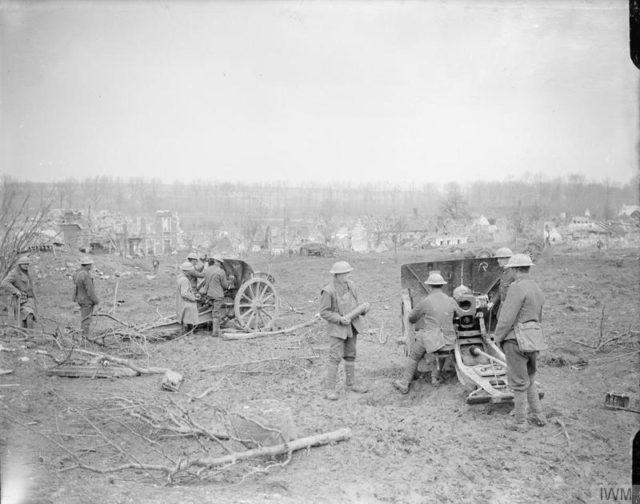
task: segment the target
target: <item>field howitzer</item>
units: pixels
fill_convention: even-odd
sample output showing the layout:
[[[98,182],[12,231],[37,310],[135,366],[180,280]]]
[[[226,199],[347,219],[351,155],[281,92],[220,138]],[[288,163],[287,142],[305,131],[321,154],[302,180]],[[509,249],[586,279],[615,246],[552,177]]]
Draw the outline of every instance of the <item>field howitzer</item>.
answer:
[[[408,314],[418,302],[430,293],[424,282],[431,271],[438,271],[447,282],[441,290],[455,299],[457,306],[453,321],[455,336],[454,349],[446,348],[435,353],[435,366],[439,369],[439,359],[453,359],[456,375],[459,381],[468,391],[466,402],[471,404],[488,402],[499,403],[513,401],[513,393],[507,388],[506,371],[506,357],[491,336],[497,324],[496,309],[498,305],[492,301],[499,298],[498,293],[503,270],[494,256],[485,258],[462,258],[450,260],[405,264],[401,268],[402,298],[401,302],[403,329],[402,341],[406,341],[408,354],[411,347],[417,343],[419,324],[414,327],[408,320]],[[423,358],[418,369],[429,367],[429,363]]]

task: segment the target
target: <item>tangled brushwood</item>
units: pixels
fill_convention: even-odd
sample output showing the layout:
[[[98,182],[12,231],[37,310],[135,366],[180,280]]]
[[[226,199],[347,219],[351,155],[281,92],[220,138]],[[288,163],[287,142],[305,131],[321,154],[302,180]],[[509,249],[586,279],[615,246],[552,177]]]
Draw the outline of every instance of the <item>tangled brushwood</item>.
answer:
[[[53,463],[60,471],[83,470],[104,474],[127,471],[142,478],[161,484],[187,483],[191,481],[213,479],[224,473],[224,478],[245,478],[252,473],[268,471],[272,467],[288,465],[295,450],[346,440],[351,436],[350,430],[346,429],[294,439],[295,432],[290,414],[285,407],[274,416],[274,404],[255,407],[237,407],[233,409],[198,398],[192,398],[183,404],[171,399],[161,401],[138,398],[111,397],[107,399],[69,398],[57,395],[62,407],[56,414],[54,430],[39,430],[26,414],[16,409],[3,408],[2,418],[5,423],[21,426],[47,440],[52,448],[50,455],[57,458]]]

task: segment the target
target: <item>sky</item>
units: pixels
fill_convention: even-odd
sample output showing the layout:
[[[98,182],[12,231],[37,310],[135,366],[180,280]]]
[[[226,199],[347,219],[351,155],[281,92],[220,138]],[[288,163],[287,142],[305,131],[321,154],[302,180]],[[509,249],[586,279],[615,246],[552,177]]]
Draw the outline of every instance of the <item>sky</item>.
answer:
[[[536,175],[551,179],[579,172],[589,180],[627,183],[638,171],[639,73],[629,58],[628,1],[515,0],[510,2],[476,0],[422,1],[136,1],[14,1],[0,0],[0,48],[1,174],[22,180],[49,181],[100,176],[156,178],[168,183],[176,181],[329,182],[416,184],[515,179]]]

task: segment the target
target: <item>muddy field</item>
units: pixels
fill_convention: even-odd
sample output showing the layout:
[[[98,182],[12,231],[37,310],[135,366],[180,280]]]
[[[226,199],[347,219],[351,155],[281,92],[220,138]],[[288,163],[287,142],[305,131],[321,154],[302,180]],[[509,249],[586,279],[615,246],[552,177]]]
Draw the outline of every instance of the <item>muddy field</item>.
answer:
[[[41,333],[25,337],[4,327],[0,342],[9,351],[0,351],[0,367],[14,372],[0,377],[3,503],[249,503],[286,502],[441,503],[600,502],[601,487],[629,487],[631,465],[630,440],[639,427],[638,414],[603,408],[605,393],[616,390],[638,400],[639,270],[638,250],[580,251],[564,248],[540,258],[532,274],[546,293],[544,321],[552,348],[543,354],[538,379],[546,393],[542,404],[550,424],[519,434],[506,429],[512,418],[506,405],[466,405],[464,388],[453,378],[437,389],[420,379],[404,397],[390,383],[399,376],[406,357],[394,341],[400,334],[400,264],[432,259],[427,253],[379,254],[343,256],[355,267],[353,278],[363,299],[373,304],[365,320],[367,331],[358,342],[357,373],[371,390],[364,396],[341,390],[339,401],[327,402],[321,393],[327,347],[322,323],[289,334],[242,341],[227,341],[204,332],[165,341],[120,341],[107,337],[104,347],[83,343],[71,329],[79,326],[79,311],[71,301],[72,283],[68,276],[75,268],[78,257],[40,254],[35,267]],[[176,411],[216,430],[220,412],[269,398],[289,407],[299,438],[350,428],[349,440],[302,450],[274,459],[232,463],[193,475],[177,474],[169,486],[163,473],[132,468],[106,474],[71,467],[80,461],[104,469],[138,461],[162,465],[228,453],[221,445],[208,439],[158,435],[153,429],[139,430],[123,403],[157,413]],[[96,255],[96,286],[103,303],[99,308],[136,328],[172,314],[176,258],[163,257],[158,275],[153,277],[150,261],[134,262]],[[317,311],[320,289],[329,279],[328,271],[335,258],[245,256],[254,269],[273,274],[281,301],[280,327],[289,327],[311,319]],[[44,370],[54,362],[40,352],[44,350],[62,361],[71,347],[118,356],[143,366],[167,367],[182,374],[185,380],[177,394],[160,390],[160,374],[104,379],[48,376]],[[126,329],[112,318],[98,317],[93,332]],[[237,443],[229,445],[234,452],[247,449]],[[150,330],[149,339],[162,336]]]

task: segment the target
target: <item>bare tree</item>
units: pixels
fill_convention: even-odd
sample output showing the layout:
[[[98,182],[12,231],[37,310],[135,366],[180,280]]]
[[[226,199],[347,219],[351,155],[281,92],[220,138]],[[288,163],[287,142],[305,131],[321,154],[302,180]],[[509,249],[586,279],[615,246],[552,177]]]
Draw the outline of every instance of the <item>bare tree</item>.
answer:
[[[0,185],[0,278],[4,278],[9,270],[13,267],[19,254],[29,251],[30,247],[36,245],[40,230],[49,211],[49,205],[41,206],[31,215],[27,212],[29,197],[19,198],[10,180],[5,178]]]
[[[468,203],[459,184],[456,181],[445,185],[445,195],[441,202],[440,209],[445,216],[455,220],[469,217]]]

